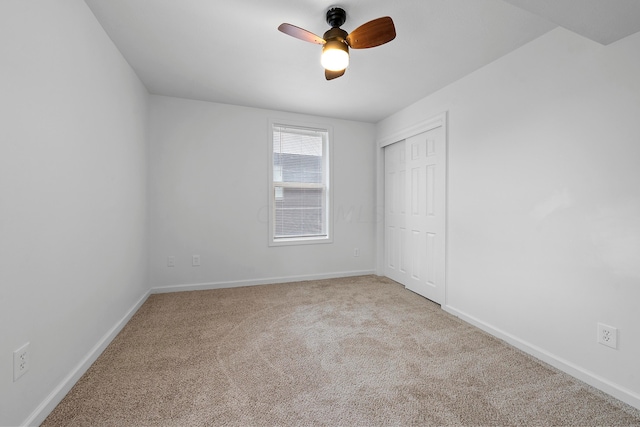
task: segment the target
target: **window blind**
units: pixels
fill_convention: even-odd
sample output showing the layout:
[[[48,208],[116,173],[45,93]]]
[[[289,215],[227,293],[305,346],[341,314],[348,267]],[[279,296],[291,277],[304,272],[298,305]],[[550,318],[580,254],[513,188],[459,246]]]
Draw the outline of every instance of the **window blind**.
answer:
[[[327,221],[326,150],[327,132],[320,130],[289,127],[274,125],[273,130],[273,177],[274,239],[297,237],[321,237],[327,235]]]

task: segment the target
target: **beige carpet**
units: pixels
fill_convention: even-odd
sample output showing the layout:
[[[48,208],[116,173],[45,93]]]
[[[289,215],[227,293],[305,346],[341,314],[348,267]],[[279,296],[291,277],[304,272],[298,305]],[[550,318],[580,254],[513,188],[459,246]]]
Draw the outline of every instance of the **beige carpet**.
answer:
[[[431,425],[640,426],[640,412],[532,358],[442,311],[437,305],[410,292],[393,281],[373,276],[229,289],[152,295],[94,364],[44,422],[43,426],[384,426]]]

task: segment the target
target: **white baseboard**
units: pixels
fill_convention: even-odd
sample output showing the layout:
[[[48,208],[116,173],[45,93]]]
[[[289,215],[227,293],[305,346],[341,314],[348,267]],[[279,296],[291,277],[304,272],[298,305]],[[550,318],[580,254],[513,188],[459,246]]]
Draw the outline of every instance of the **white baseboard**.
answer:
[[[229,288],[251,286],[270,284],[295,282],[302,281],[328,279],[366,275],[371,275],[375,274],[375,270],[363,270],[361,271],[354,271],[327,273],[319,274],[279,277],[275,277],[260,279],[253,279],[234,281],[214,282],[190,284],[171,285],[167,286],[155,287],[150,290],[152,294],[176,292],[200,290],[207,290]]]
[[[95,361],[128,322],[151,294],[148,290],[126,313],[98,342],[80,362],[43,401],[21,425],[25,426],[40,425],[62,400],[71,389]]]
[[[530,355],[566,373],[635,408],[640,409],[640,395],[578,366],[543,349],[505,332],[457,309],[447,305],[442,305],[442,309],[455,316],[504,341]]]

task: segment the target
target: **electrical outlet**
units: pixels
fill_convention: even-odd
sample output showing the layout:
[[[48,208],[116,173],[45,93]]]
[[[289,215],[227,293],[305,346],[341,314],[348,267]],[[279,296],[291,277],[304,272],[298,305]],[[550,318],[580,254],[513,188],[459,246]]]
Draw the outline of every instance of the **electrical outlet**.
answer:
[[[175,267],[175,256],[168,256],[167,259],[167,266],[170,267]]]
[[[355,257],[359,257],[360,253],[360,252],[359,248],[354,248],[354,251],[353,256]]]
[[[200,255],[193,255],[192,258],[192,266],[200,266]]]
[[[29,343],[26,343],[21,347],[13,352],[14,370],[14,382],[18,380],[22,376],[29,370],[29,361],[30,357],[29,350]]]
[[[613,327],[600,323],[598,323],[598,329],[597,327],[598,332],[597,339],[598,343],[612,348],[617,349],[617,332],[618,334],[617,328]]]

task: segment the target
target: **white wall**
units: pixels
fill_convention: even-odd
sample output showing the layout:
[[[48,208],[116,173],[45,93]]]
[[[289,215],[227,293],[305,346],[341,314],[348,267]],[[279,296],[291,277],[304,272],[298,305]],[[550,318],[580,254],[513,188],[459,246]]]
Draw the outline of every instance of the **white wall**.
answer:
[[[0,5],[0,402],[0,425],[16,425],[26,422],[39,422],[63,394],[58,393],[78,369],[92,350],[147,292],[146,269],[146,124],[147,92],[104,32],[84,2],[76,0],[1,0]],[[12,351],[30,341],[31,368],[19,381],[13,382]]]
[[[443,111],[449,111],[448,242],[447,296],[445,308],[640,408],[640,179],[640,33],[605,47],[559,28],[465,78],[380,122],[376,128],[379,141]],[[614,350],[596,343],[596,322],[603,322],[619,329],[619,350]]]
[[[150,237],[150,282],[152,287],[174,290],[179,285],[192,285],[186,289],[232,286],[309,278],[371,273],[375,266],[375,170],[374,125],[370,124],[159,96],[150,96]],[[268,135],[269,118],[330,125],[334,134],[332,160],[333,164],[334,240],[332,244],[268,247]],[[201,267],[191,267],[192,254],[201,255]],[[167,267],[166,256],[175,256],[176,267]],[[360,257],[353,257],[354,248],[360,248]]]

